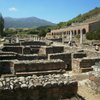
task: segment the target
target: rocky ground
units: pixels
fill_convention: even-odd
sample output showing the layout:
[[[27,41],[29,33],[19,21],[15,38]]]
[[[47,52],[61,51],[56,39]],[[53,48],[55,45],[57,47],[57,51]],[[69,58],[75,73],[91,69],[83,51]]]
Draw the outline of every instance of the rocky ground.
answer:
[[[82,95],[83,100],[100,100],[100,94],[97,93],[89,88],[85,86],[79,86],[78,91],[78,93],[81,97]]]
[[[98,93],[95,91],[91,89],[91,85],[89,88],[88,84],[89,86],[88,82],[89,84],[89,78],[88,80],[89,76],[89,73],[85,73],[77,74],[70,72],[66,72],[66,74],[64,75],[69,76],[67,75],[72,76],[70,78],[74,79],[72,80],[77,80],[78,82],[78,95],[70,100],[100,100],[100,93]],[[75,97],[79,96],[78,97],[78,98]]]

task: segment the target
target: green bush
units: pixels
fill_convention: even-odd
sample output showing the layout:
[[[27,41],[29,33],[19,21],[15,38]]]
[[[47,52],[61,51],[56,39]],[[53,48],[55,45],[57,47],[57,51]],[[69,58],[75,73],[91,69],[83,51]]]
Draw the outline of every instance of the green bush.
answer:
[[[100,30],[96,31],[86,33],[86,38],[89,40],[100,40]]]

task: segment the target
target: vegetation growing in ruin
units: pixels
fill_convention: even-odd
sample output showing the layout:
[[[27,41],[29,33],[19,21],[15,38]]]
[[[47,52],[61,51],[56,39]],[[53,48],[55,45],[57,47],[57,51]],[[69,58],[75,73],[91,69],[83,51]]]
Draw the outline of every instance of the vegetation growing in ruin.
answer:
[[[1,17],[0,16],[0,35],[5,36],[9,36],[17,34],[20,35],[25,35],[29,34],[34,35],[45,36],[46,34],[47,33],[54,29],[64,28],[65,27],[69,26],[73,23],[79,23],[85,21],[85,20],[93,17],[99,14],[100,14],[100,7],[96,7],[96,8],[84,14],[80,14],[76,17],[66,22],[61,22],[56,25],[52,26],[45,26],[39,27],[35,29],[30,28],[24,29],[5,29],[5,30],[4,34],[3,32],[4,25],[4,21],[2,15],[0,15]],[[91,36],[93,35],[89,36],[89,32],[87,35],[88,40],[89,39],[94,39],[95,38],[96,39],[100,38],[98,37],[100,36],[96,37],[97,35],[96,36]],[[97,34],[94,32],[93,32],[93,33]],[[2,35],[1,33],[3,33]],[[91,37],[95,37],[93,38]]]
[[[100,30],[96,31],[86,33],[86,38],[89,40],[100,40]]]
[[[61,22],[55,27],[57,28],[61,28],[69,26],[73,23],[79,23],[85,21],[85,20],[93,17],[99,14],[100,14],[100,7],[96,7],[96,8],[84,14],[80,14],[74,18],[66,22]]]
[[[0,36],[4,36],[3,35],[4,24],[4,20],[1,13],[0,15]]]

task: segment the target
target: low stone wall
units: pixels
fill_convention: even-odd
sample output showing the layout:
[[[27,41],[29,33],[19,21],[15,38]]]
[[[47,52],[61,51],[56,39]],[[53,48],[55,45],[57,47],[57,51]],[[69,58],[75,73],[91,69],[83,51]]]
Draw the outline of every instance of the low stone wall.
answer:
[[[36,60],[47,59],[47,56],[45,55],[31,54],[18,54],[10,53],[11,52],[7,53],[8,54],[4,53],[0,55],[0,60],[16,60],[14,59],[23,60]]]
[[[47,56],[45,55],[32,54],[23,55],[19,54],[17,56],[18,61],[19,60],[38,60],[45,59],[43,60],[47,59]]]
[[[14,52],[20,54],[29,54],[38,53],[39,51],[39,48],[37,48],[38,52],[37,50],[36,52],[36,49],[36,48],[35,48],[28,46],[7,46],[3,47],[2,51],[7,52]],[[33,50],[35,49],[35,51]]]
[[[21,72],[34,72],[37,71],[35,72],[42,71],[46,71],[55,70],[59,70],[63,69],[61,70],[65,69],[65,65],[64,61],[60,60],[34,60],[32,61],[12,61],[12,66],[10,67],[14,69],[15,70],[11,73],[16,72],[14,73]]]
[[[74,58],[82,58],[87,56],[87,54],[83,52],[75,52],[77,53],[73,53],[72,56]]]
[[[71,70],[72,68],[70,67],[72,67],[71,63],[72,63],[71,53],[58,53],[54,54],[48,54],[48,58],[49,60],[52,59],[60,59],[64,61],[66,65],[67,69],[66,67],[66,70]]]
[[[41,47],[42,46],[4,46],[2,50],[2,51],[7,52],[13,52],[21,54],[38,54]],[[57,51],[55,51],[55,47],[53,48],[52,46],[50,50],[50,47],[47,47],[45,50],[44,47],[42,51],[40,51],[40,53],[43,52],[44,54],[47,53],[52,53]],[[59,49],[59,46],[57,49],[59,53],[62,49],[61,46]]]
[[[46,55],[52,53],[53,53],[53,48],[50,46],[42,46],[39,51],[39,54],[43,54]]]
[[[64,47],[62,46],[53,46],[53,53],[59,53],[64,52]]]
[[[7,52],[14,52],[18,53],[23,54],[23,48],[25,47],[21,46],[4,46],[2,50],[2,51]]]
[[[5,55],[16,55],[16,53],[12,52],[2,52],[1,50],[0,55],[0,56]]]
[[[31,53],[34,54],[38,54],[39,52],[39,50],[41,46],[39,45],[33,45],[35,46],[30,46],[31,50]]]
[[[64,61],[60,60],[29,60],[31,61],[27,60],[22,61],[24,60],[17,61],[19,60],[1,60],[0,63],[0,75],[12,74],[13,75],[23,75],[27,76],[28,75],[32,75],[33,73],[38,75],[39,73],[39,75],[42,74],[46,74],[51,73],[49,74],[58,73],[64,73],[65,68],[65,64]]]
[[[62,46],[42,46],[39,51],[39,54],[46,54],[44,55],[55,53],[59,53],[64,52],[64,47]]]
[[[67,77],[63,75],[56,75],[52,74],[54,75],[37,76],[36,75],[25,77],[16,77],[4,78],[0,78],[0,100],[57,100],[70,98],[76,95],[77,94],[78,86],[76,81],[69,81]]]
[[[4,46],[24,46],[37,45],[46,45],[46,43],[42,41],[27,41],[29,42],[16,43],[5,43]]]
[[[20,43],[25,46],[28,45],[46,45],[46,43],[42,41],[30,41],[26,42]]]
[[[91,66],[95,65],[95,62],[99,62],[100,60],[100,58],[84,58],[82,59],[72,59],[72,68],[73,72],[85,72],[93,70],[91,67]]]
[[[55,38],[51,39],[47,39],[55,42],[62,42],[62,38]]]
[[[0,60],[12,60],[17,58],[16,55],[12,55],[8,54],[10,55],[0,55]]]

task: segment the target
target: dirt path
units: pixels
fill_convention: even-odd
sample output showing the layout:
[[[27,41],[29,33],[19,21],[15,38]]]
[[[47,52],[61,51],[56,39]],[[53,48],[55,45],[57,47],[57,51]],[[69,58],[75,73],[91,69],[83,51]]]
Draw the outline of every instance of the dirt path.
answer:
[[[100,100],[100,94],[95,93],[94,91],[85,86],[79,86],[78,90],[78,94],[84,98],[84,100]]]

